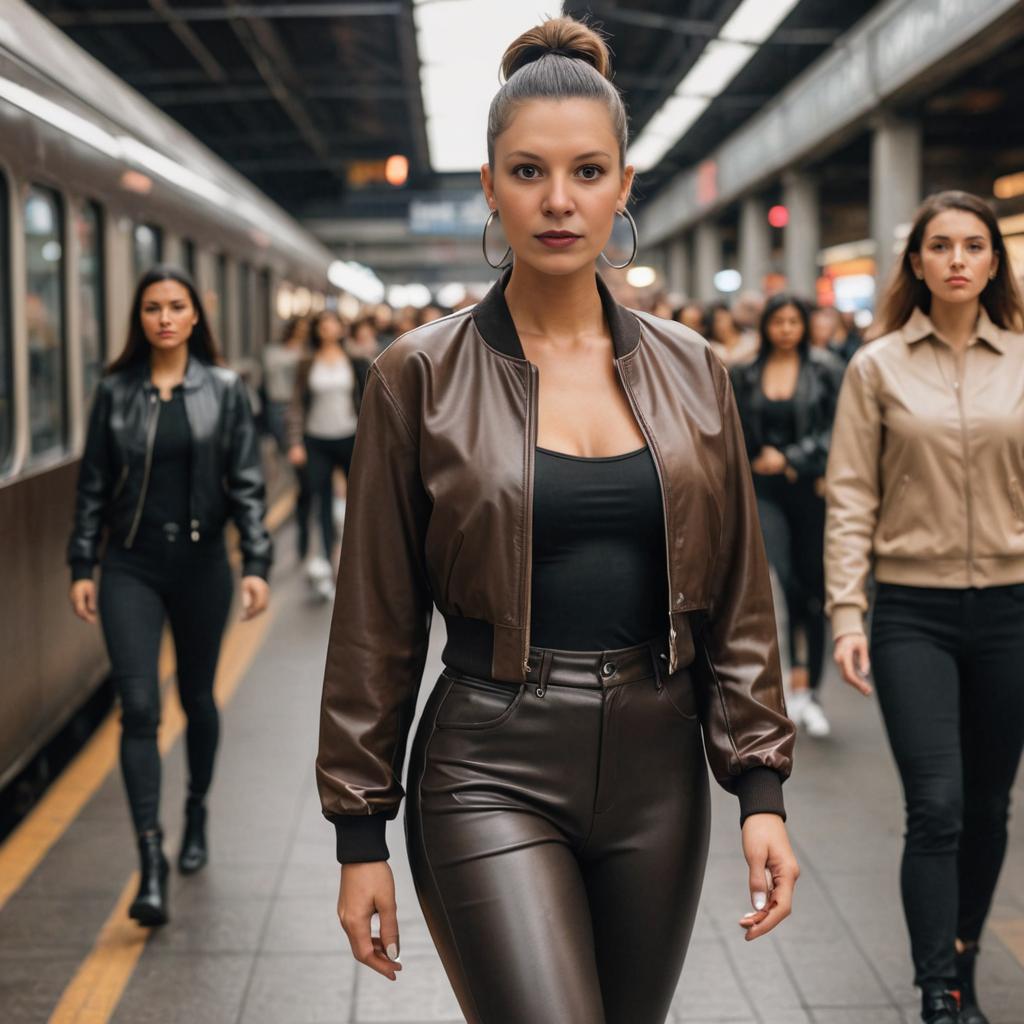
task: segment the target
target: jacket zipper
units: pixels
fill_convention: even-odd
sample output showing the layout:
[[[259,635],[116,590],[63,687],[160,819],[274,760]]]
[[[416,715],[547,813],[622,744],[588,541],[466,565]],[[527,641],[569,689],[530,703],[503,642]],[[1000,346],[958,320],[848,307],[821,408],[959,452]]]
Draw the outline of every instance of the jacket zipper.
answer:
[[[538,383],[539,375],[536,367],[531,363],[527,363],[528,372],[527,383],[527,463],[524,556],[523,564],[524,620],[522,659],[524,679],[529,672],[529,660],[532,602],[531,586],[532,572],[533,496],[535,455],[537,441],[538,421],[537,409],[538,403]]]
[[[954,352],[954,362],[955,372],[954,387],[957,397],[960,420],[965,476],[965,499],[967,518],[967,562],[968,586],[973,586],[973,506],[971,494],[970,467],[968,433],[964,406],[962,380],[960,371],[962,364],[965,374],[967,354],[965,350],[962,363]]]
[[[160,410],[158,400],[158,395],[154,392],[150,397],[151,410],[147,430],[147,443],[145,459],[143,480],[137,507],[129,533],[124,545],[126,549],[131,549],[140,524],[143,508],[148,486],[151,470],[156,431]]]
[[[129,467],[126,463],[123,467],[111,498],[112,501],[119,497],[126,483],[129,471]]]
[[[677,670],[676,633],[673,617],[673,584],[671,572],[671,550],[669,538],[669,511],[667,503],[663,468],[656,447],[648,433],[645,422],[640,414],[635,398],[619,360],[615,359],[614,363],[617,374],[626,394],[635,420],[648,445],[658,478],[663,510],[665,548],[666,552],[666,570],[668,586],[669,656],[668,672],[671,676]]]

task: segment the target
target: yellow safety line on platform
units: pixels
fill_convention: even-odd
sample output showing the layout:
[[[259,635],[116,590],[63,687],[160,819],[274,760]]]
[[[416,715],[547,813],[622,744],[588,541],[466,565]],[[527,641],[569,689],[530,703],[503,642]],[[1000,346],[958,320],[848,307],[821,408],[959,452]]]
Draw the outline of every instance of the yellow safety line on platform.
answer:
[[[1024,966],[1024,918],[991,919],[988,926],[999,938],[1003,944],[1022,966]]]
[[[19,889],[74,820],[117,763],[120,729],[116,713],[111,713],[26,818],[0,847],[0,911]],[[295,500],[294,492],[289,492],[276,501],[266,517],[266,525],[272,533],[291,515]],[[173,646],[166,634],[162,643],[159,667],[159,677],[164,683],[174,671]]]
[[[127,910],[134,897],[138,882],[138,873],[134,871],[122,891],[93,948],[67,987],[49,1020],[49,1024],[104,1024],[113,1013],[144,949],[151,930],[141,928],[127,917]],[[224,708],[230,701],[251,662],[261,645],[271,617],[269,611],[257,619],[247,623],[237,622],[228,632],[222,651],[215,684],[215,697],[219,707]],[[175,690],[171,690],[164,701],[159,736],[160,751],[163,756],[173,745],[184,728],[185,719]]]

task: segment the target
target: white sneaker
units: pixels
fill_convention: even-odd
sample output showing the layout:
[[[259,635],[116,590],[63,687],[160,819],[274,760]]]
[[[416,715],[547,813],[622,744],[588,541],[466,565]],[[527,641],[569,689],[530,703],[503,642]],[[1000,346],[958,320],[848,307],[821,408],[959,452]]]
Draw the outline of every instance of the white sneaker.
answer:
[[[307,577],[313,585],[324,579],[329,579],[333,572],[330,562],[321,556],[312,555],[307,558],[305,565],[305,570]]]
[[[317,596],[326,602],[333,602],[335,597],[335,582],[329,577],[325,577],[316,582],[315,589]]]
[[[809,735],[814,738],[824,738],[829,736],[831,731],[830,724],[821,706],[812,698],[803,711],[803,723]]]
[[[812,702],[809,690],[796,690],[791,692],[786,700],[786,707],[788,716],[793,723],[798,727],[804,723],[805,715],[809,706]]]

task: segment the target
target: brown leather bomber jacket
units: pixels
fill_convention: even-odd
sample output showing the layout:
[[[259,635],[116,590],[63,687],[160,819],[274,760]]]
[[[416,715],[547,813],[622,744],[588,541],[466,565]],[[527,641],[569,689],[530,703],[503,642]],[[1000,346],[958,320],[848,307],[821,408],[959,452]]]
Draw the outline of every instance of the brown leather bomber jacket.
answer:
[[[421,327],[396,341],[373,363],[364,393],[350,478],[339,578],[326,662],[316,775],[324,814],[337,826],[339,862],[385,859],[384,823],[398,813],[405,749],[427,651],[430,618],[435,603],[447,622],[446,665],[511,683],[525,683],[529,646],[534,458],[537,428],[538,370],[526,360],[503,296],[508,272],[476,306]],[[750,471],[728,375],[700,336],[678,324],[619,306],[597,279],[614,344],[616,372],[656,462],[664,503],[669,589],[666,625],[670,671],[691,665],[709,762],[720,785],[740,796],[742,815],[761,811],[784,815],[780,783],[790,774],[794,729],[785,715],[773,604]]]

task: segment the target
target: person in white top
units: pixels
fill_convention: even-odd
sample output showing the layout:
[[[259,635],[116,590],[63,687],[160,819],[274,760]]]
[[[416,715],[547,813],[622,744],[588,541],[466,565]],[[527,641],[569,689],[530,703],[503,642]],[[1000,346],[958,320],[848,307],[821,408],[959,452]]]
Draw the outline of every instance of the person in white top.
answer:
[[[314,350],[313,356],[299,367],[288,416],[289,461],[296,466],[308,466],[311,490],[319,506],[319,518],[323,547],[323,556],[307,559],[307,571],[315,590],[323,599],[334,599],[331,562],[336,536],[333,515],[333,473],[338,467],[348,474],[354,446],[358,410],[369,364],[348,354],[343,345],[345,326],[336,312],[324,311],[314,316],[310,328],[310,340]]]

